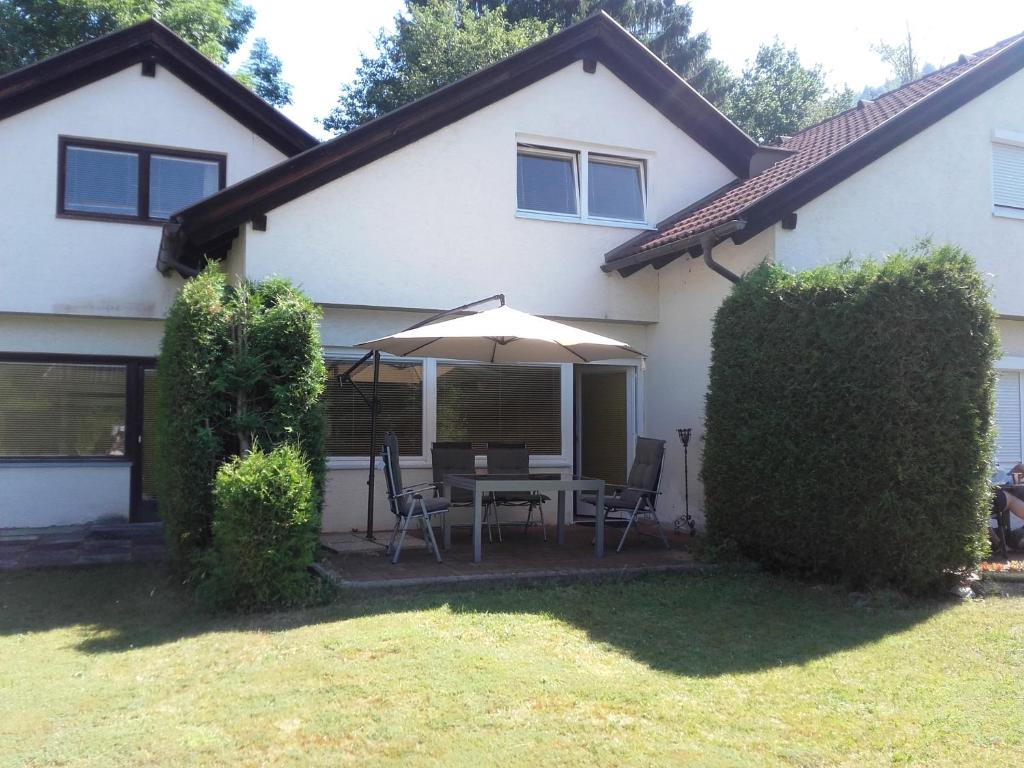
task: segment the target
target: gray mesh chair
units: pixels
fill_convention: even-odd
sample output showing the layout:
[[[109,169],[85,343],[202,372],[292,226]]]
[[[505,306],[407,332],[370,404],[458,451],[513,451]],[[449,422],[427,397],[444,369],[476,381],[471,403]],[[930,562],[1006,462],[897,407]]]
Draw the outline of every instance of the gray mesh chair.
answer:
[[[529,474],[529,453],[525,442],[487,442],[486,454],[488,474],[503,474],[524,475]],[[524,528],[525,534],[531,525],[534,509],[538,511],[544,540],[548,540],[544,521],[543,502],[549,501],[549,498],[537,492],[527,491],[522,492],[506,491],[493,494],[489,500],[495,519],[498,524],[499,540],[501,540],[501,530],[500,523],[497,519],[497,510],[499,506],[528,507],[528,513]]]
[[[471,475],[475,473],[475,453],[470,442],[453,442],[436,442],[432,444],[432,463],[433,477],[439,496],[444,484],[445,476],[451,474],[467,474]],[[465,489],[451,488],[450,507],[471,507],[473,503],[473,494]],[[491,506],[489,500],[483,511],[484,517],[483,522],[487,523],[489,540],[493,540],[492,534],[493,518],[491,514]]]
[[[418,519],[429,551],[433,552],[438,562],[442,562],[440,551],[433,531],[432,518],[438,515],[444,517],[449,508],[449,500],[442,496],[425,496],[429,489],[436,491],[435,483],[431,482],[405,487],[402,480],[397,435],[392,431],[388,431],[385,436],[382,454],[389,504],[396,521],[386,552],[393,555],[392,563],[398,562],[402,545],[411,520]]]
[[[633,462],[627,477],[626,486],[608,485],[605,500],[606,522],[625,522],[625,529],[616,551],[621,552],[628,534],[640,516],[652,518],[657,526],[658,533],[666,548],[670,548],[664,529],[656,512],[665,448],[665,441],[650,438],[638,437]],[[588,497],[593,504],[595,497]]]

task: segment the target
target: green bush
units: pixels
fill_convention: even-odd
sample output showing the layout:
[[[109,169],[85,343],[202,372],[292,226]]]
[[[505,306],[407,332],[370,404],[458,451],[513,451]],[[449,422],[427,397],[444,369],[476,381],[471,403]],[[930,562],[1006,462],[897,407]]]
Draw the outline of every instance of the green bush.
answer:
[[[213,548],[209,558],[210,575],[200,588],[200,595],[217,606],[251,609],[301,605],[309,601],[315,584],[307,571],[314,559],[318,544],[319,518],[313,479],[302,452],[294,445],[284,444],[267,453],[256,447],[244,458],[234,457],[217,471],[214,493]]]
[[[840,578],[855,586],[891,585],[917,593],[938,587],[952,574],[974,567],[987,551],[988,480],[992,442],[993,363],[999,347],[987,291],[970,257],[956,247],[924,245],[912,253],[902,252],[880,263],[834,265],[796,274],[766,264],[751,272],[719,308],[714,325],[703,466],[709,536],[718,543],[734,540],[744,554],[769,565]]]
[[[210,544],[213,513],[213,481],[219,467],[231,457],[245,454],[256,442],[268,450],[286,442],[299,445],[313,478],[314,502],[320,508],[325,470],[324,421],[319,399],[327,378],[318,331],[319,309],[285,280],[275,278],[259,283],[245,282],[233,287],[213,263],[183,286],[168,316],[158,367],[157,460],[158,501],[173,561],[185,570],[195,569]]]

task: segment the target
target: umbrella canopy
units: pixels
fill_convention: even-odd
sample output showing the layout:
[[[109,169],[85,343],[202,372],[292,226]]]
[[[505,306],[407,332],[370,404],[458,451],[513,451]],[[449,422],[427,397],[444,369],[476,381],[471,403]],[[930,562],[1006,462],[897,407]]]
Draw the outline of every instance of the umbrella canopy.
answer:
[[[444,359],[471,360],[493,363],[531,362],[536,363],[576,363],[639,356],[644,355],[625,343],[564,324],[542,318],[503,305],[493,309],[417,327],[382,338],[362,343],[355,346],[402,356],[412,355]]]

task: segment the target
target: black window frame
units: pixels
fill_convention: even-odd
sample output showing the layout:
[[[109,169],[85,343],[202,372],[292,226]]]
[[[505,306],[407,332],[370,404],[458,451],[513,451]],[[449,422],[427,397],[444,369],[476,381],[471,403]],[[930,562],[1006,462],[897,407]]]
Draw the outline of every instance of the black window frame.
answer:
[[[102,140],[60,135],[58,140],[57,217],[62,218],[163,226],[169,219],[151,217],[149,209],[150,164],[152,156],[164,156],[208,162],[216,162],[218,166],[218,192],[226,187],[227,154],[172,147]],[[128,215],[67,210],[65,206],[67,151],[68,147],[105,150],[135,154],[138,158],[138,214]]]

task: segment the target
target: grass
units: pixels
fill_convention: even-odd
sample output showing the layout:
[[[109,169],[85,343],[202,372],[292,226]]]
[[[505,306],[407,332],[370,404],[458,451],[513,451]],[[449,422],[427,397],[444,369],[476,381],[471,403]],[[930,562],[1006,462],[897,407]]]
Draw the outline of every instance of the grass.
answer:
[[[1020,717],[1024,680],[1024,598],[904,605],[894,598],[858,603],[842,592],[759,575],[658,578],[584,586],[433,594],[343,595],[332,605],[299,613],[217,618],[201,612],[162,572],[134,567],[0,574],[0,765],[114,766],[263,765],[501,766],[750,765],[968,765],[1016,760],[1024,743]]]

